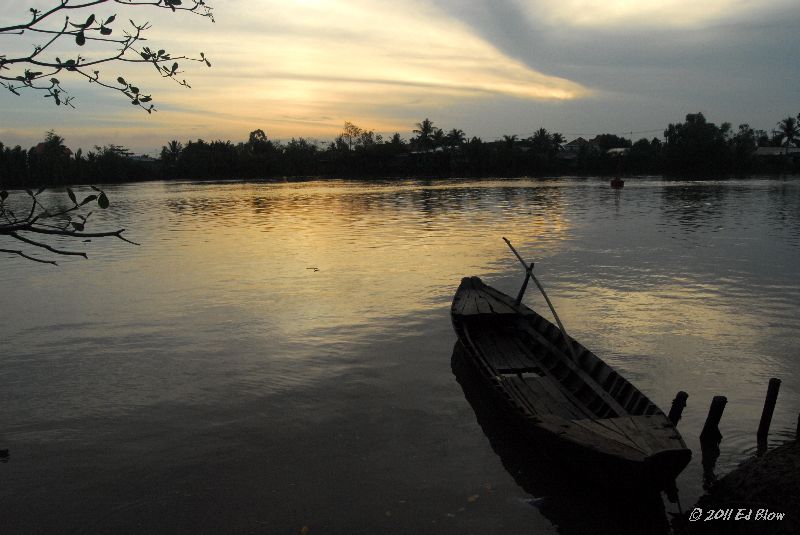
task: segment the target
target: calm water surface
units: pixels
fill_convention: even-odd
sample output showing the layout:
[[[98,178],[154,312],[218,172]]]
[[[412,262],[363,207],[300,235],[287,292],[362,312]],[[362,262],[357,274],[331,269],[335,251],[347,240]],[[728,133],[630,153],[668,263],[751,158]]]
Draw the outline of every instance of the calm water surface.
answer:
[[[9,257],[1,259],[0,448],[10,450],[10,461],[0,465],[0,533],[297,533],[306,528],[308,533],[578,533],[590,523],[596,533],[621,531],[614,512],[581,499],[580,485],[555,490],[535,471],[527,477],[479,410],[453,355],[449,303],[462,276],[477,275],[500,289],[514,294],[522,272],[500,237],[507,236],[535,267],[571,334],[617,368],[666,411],[678,389],[691,394],[679,428],[696,455],[678,483],[685,508],[703,492],[698,437],[712,395],[729,397],[721,428],[724,438],[716,472],[723,475],[755,450],[755,434],[769,377],[783,379],[771,433],[773,445],[792,436],[800,405],[797,341],[800,336],[800,183],[778,179],[689,182],[632,179],[617,193],[603,180],[551,180],[250,183],[147,183],[107,187],[113,207],[92,215],[94,230],[124,227],[139,247],[108,239],[73,245],[89,252],[90,260],[63,258],[58,268]],[[527,303],[542,311],[542,298],[529,291]]]

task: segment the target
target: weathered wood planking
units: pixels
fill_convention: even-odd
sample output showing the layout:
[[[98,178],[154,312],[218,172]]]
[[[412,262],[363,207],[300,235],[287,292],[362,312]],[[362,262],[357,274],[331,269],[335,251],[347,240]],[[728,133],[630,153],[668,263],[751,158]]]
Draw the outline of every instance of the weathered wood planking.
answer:
[[[590,351],[572,340],[568,342],[557,327],[524,305],[519,305],[510,297],[485,285],[478,278],[465,278],[454,298],[452,312],[453,323],[459,338],[492,387],[503,393],[501,397],[532,426],[568,446],[565,451],[582,452],[602,464],[615,458],[614,467],[625,467],[630,477],[648,477],[650,485],[666,488],[689,461],[691,454],[673,424],[646,396]],[[574,344],[574,359],[568,343]]]

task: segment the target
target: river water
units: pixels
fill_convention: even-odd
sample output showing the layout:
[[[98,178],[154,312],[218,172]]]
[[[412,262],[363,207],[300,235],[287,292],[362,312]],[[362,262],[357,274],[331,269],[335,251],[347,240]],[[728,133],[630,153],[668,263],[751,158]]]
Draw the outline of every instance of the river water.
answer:
[[[610,189],[605,179],[550,180],[227,183],[152,182],[105,187],[113,206],[90,216],[90,231],[124,228],[135,246],[110,238],[85,243],[49,242],[87,251],[90,259],[59,257],[58,268],[7,256],[1,259],[0,446],[11,454],[0,467],[0,531],[7,533],[576,533],[591,524],[595,533],[620,532],[618,511],[628,509],[625,496],[599,508],[582,498],[581,482],[566,482],[567,490],[538,485],[534,469],[528,486],[485,422],[458,373],[448,306],[462,276],[475,275],[514,295],[523,272],[501,238],[506,235],[531,262],[571,335],[610,363],[666,411],[678,389],[691,395],[679,428],[696,455],[677,483],[685,509],[703,492],[698,436],[713,395],[725,395],[729,400],[720,427],[724,437],[715,473],[722,476],[755,451],[755,436],[768,379],[783,379],[770,436],[773,445],[793,436],[800,404],[797,341],[800,337],[800,182],[777,178],[695,182],[629,179],[621,192]],[[544,313],[542,297],[529,290],[526,303]],[[65,195],[52,193],[46,203],[63,202]]]

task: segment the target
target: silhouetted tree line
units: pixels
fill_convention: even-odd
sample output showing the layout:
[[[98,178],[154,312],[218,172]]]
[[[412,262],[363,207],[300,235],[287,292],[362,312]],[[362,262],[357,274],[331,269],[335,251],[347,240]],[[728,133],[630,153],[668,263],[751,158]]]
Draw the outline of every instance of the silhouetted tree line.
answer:
[[[158,161],[143,162],[133,158],[131,152],[123,147],[116,145],[97,146],[85,154],[80,148],[74,153],[64,145],[64,138],[51,131],[46,134],[44,140],[28,150],[23,149],[19,146],[7,147],[0,141],[0,187],[7,189],[16,188],[33,188],[43,186],[54,186],[71,184],[108,183],[154,179],[162,177]]]
[[[64,139],[51,131],[42,142],[28,150],[0,145],[0,186],[7,188],[49,186],[80,183],[104,183],[154,179],[237,179],[322,176],[327,177],[498,177],[572,175],[627,175],[658,174],[689,177],[744,175],[758,173],[797,173],[800,169],[800,154],[792,150],[800,146],[800,115],[781,120],[770,134],[743,124],[734,132],[729,123],[718,125],[707,121],[701,112],[687,115],[685,121],[668,125],[663,140],[642,138],[635,142],[612,134],[602,134],[589,141],[579,139],[567,144],[563,135],[541,128],[525,139],[511,134],[493,142],[467,136],[462,130],[454,128],[446,132],[427,118],[416,125],[408,142],[397,133],[387,138],[346,121],[342,132],[330,143],[320,144],[304,138],[293,138],[287,142],[271,140],[263,130],[254,130],[244,142],[194,140],[183,143],[173,140],[163,146],[159,159],[135,157],[125,148],[117,145],[98,146],[84,154],[80,149],[74,154],[64,145]],[[785,150],[770,149],[763,155],[759,154],[758,147],[781,147]]]

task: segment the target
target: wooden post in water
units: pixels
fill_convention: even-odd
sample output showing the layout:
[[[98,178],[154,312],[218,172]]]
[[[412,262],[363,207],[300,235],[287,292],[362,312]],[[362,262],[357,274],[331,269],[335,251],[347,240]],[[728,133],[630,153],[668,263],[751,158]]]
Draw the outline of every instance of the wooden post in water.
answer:
[[[717,445],[721,442],[722,436],[718,427],[720,421],[728,399],[724,396],[714,396],[709,411],[707,418],[702,431],[700,435],[701,443],[715,444]]]
[[[686,405],[688,397],[688,393],[683,391],[679,391],[674,399],[669,413],[668,418],[673,424],[673,425],[677,425],[682,416],[682,412]]]
[[[757,433],[758,450],[762,450],[766,449],[769,430],[778,394],[780,388],[781,380],[776,378],[771,378],[769,382],[768,389]]]
[[[800,440],[800,413],[798,413],[797,425],[796,432],[795,440]]]
[[[700,436],[702,456],[703,476],[703,486],[704,490],[709,490],[716,480],[715,469],[715,465],[720,453],[719,445],[722,439],[722,435],[719,430],[718,426],[728,399],[724,396],[714,396],[709,411],[706,421]]]

